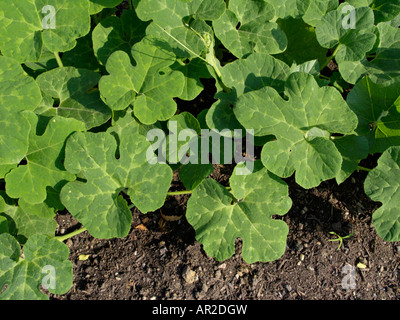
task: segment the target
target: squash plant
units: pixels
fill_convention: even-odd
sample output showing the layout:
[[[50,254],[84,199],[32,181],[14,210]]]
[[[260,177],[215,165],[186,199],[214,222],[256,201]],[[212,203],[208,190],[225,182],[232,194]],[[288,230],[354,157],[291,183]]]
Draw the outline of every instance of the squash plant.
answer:
[[[249,263],[279,259],[285,251],[288,226],[276,216],[287,214],[292,204],[284,178],[294,175],[296,183],[306,189],[316,187],[323,181],[334,179],[339,185],[357,170],[369,170],[364,191],[372,199],[383,204],[371,217],[377,232],[385,241],[400,241],[400,0],[349,0],[345,2],[334,0],[130,0],[30,0],[10,1],[0,0],[0,7],[0,299],[47,299],[41,288],[56,294],[66,293],[72,285],[72,266],[64,240],[85,231],[97,238],[126,237],[131,227],[133,206],[145,214],[160,209],[168,197],[190,193],[186,216],[207,253],[219,261],[233,256],[235,240],[239,237],[243,240],[242,258]],[[192,101],[205,90],[201,79],[215,79],[215,102],[197,114],[178,110],[178,100]],[[66,208],[84,227],[66,236],[56,237],[55,213]],[[215,163],[236,165],[227,187],[210,177]],[[373,154],[381,155],[376,168],[362,168],[359,162]],[[174,169],[187,190],[170,191]],[[261,154],[254,155],[254,144],[262,148]],[[339,67],[328,73],[332,61]],[[247,157],[240,157],[245,142]]]

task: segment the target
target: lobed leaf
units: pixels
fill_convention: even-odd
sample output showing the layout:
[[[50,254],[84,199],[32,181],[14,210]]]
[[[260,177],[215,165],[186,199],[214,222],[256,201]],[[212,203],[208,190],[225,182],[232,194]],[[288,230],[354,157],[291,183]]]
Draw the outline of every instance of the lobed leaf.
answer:
[[[104,76],[100,79],[99,86],[100,92],[104,100],[112,110],[122,110],[127,108],[130,104],[134,104],[134,113],[140,122],[150,125],[158,121],[163,121],[167,120],[173,116],[177,109],[176,103],[172,98],[178,96],[182,93],[184,85],[184,77],[181,72],[166,70],[163,72],[160,71],[173,64],[176,59],[175,55],[165,47],[155,45],[156,39],[151,40],[147,39],[135,44],[132,48],[132,55],[136,63],[135,67],[132,66],[129,56],[124,51],[117,51],[112,54],[107,62],[107,70],[110,75]]]
[[[289,100],[284,100],[272,87],[266,87],[242,95],[234,107],[234,111],[238,119],[246,129],[255,129],[255,135],[260,136],[272,134],[276,136],[277,140],[266,144],[263,148],[261,157],[266,168],[275,174],[282,177],[290,177],[296,170],[296,182],[304,188],[311,188],[319,185],[322,181],[336,177],[340,170],[343,160],[335,145],[330,139],[332,133],[351,134],[357,126],[357,118],[347,105],[338,91],[331,87],[324,87],[320,88],[312,75],[304,73],[292,73],[287,80],[285,93]]]
[[[25,201],[32,204],[38,204],[44,201],[47,196],[46,187],[51,187],[60,190],[62,184],[75,179],[75,175],[69,173],[64,169],[63,162],[63,153],[65,142],[71,133],[78,131],[85,131],[84,123],[74,119],[70,119],[57,116],[50,119],[46,130],[43,135],[37,135],[36,130],[38,123],[38,117],[33,114],[29,114],[29,123],[34,130],[31,130],[29,138],[29,147],[25,157],[27,162],[10,171],[5,177],[7,194],[12,198],[21,198]]]
[[[379,236],[386,241],[400,241],[400,212],[398,204],[400,200],[400,147],[396,146],[386,150],[379,159],[377,167],[370,171],[365,181],[364,188],[366,193],[371,199],[382,203],[381,207],[373,213],[372,220],[374,226]]]
[[[357,115],[359,120],[359,124],[356,131],[359,135],[366,136],[369,142],[369,154],[382,153],[388,148],[395,145],[400,145],[400,84],[398,83],[388,86],[373,83],[368,76],[359,81],[348,96],[348,102],[349,106]]]
[[[349,62],[351,61],[344,62],[339,65],[339,69],[341,74],[346,81],[352,84],[356,84],[360,80],[366,75],[368,75],[374,83],[387,86],[400,81],[400,31],[398,27],[393,27],[390,25],[385,23],[381,23],[377,26],[379,33],[380,41],[375,56],[371,59],[367,59],[365,58],[360,61]]]
[[[288,195],[288,189],[285,183],[262,167],[258,161],[254,172],[249,175],[239,176],[234,174],[230,179],[232,194],[228,192],[226,188],[211,179],[204,180],[193,192],[188,202],[186,217],[195,230],[197,240],[202,243],[207,254],[219,260],[226,260],[235,253],[235,240],[239,237],[243,240],[242,257],[248,263],[253,263],[257,261],[271,261],[280,258],[285,251],[288,228],[283,221],[271,218],[275,215],[284,215],[290,208],[292,203]]]
[[[0,162],[2,166],[7,165],[7,167],[0,171],[6,171],[11,166],[19,163],[26,153],[28,148],[28,138],[31,127],[26,117],[29,112],[22,111],[33,111],[39,104],[42,98],[39,88],[35,80],[27,76],[22,68],[17,61],[11,58],[0,56],[0,122],[1,126],[0,133]]]
[[[94,237],[99,238],[125,237],[129,232],[132,220],[132,215],[125,200],[119,193],[126,188],[126,193],[131,199],[134,205],[143,213],[156,210],[161,207],[165,200],[172,178],[172,170],[166,164],[150,164],[147,158],[147,151],[152,147],[144,136],[130,132],[125,131],[120,137],[118,149],[118,159],[116,158],[117,150],[117,142],[113,135],[104,132],[94,133],[75,133],[68,140],[66,147],[65,166],[70,174],[79,174],[85,177],[84,181],[76,181],[68,183],[62,188],[60,196],[62,202],[72,215],[82,223]]]
[[[354,25],[351,25],[352,21],[351,20],[347,21],[343,10],[346,4],[341,4],[337,10],[331,11],[326,14],[316,28],[316,33],[317,39],[321,46],[325,48],[335,48],[336,56],[335,55],[336,60],[339,64],[345,61],[359,61],[365,57],[366,53],[373,49],[375,43],[377,38],[375,34],[374,17],[373,10],[367,7],[355,8],[354,13],[355,20],[353,21]],[[350,25],[344,27],[344,22],[346,22]]]
[[[47,104],[43,104],[35,110],[36,113],[46,117],[59,116],[76,119],[85,123],[87,130],[105,123],[111,118],[111,111],[104,103],[100,97],[99,91],[93,88],[98,85],[101,76],[97,73],[93,71],[84,69],[78,69],[73,67],[55,68],[54,69],[42,74],[37,78],[37,82],[42,91],[46,96],[51,98]],[[53,107],[54,101],[53,99],[57,99],[57,104]]]
[[[274,17],[275,12],[273,6],[267,2],[258,0],[230,0],[228,9],[219,19],[213,22],[215,33],[225,47],[234,55],[239,58],[245,57],[247,55],[255,52],[275,54],[285,51],[287,44],[287,39],[285,34],[275,22],[270,22]]]
[[[45,288],[51,293],[60,294],[66,293],[72,287],[72,263],[68,260],[69,250],[66,245],[53,238],[43,235],[32,235],[23,247],[24,259],[19,256],[21,255],[20,244],[9,234],[0,234],[0,288],[2,288],[0,295],[0,300],[49,300],[48,296],[40,291],[40,287]],[[2,290],[6,285],[6,290]]]
[[[71,50],[76,44],[76,39],[85,35],[90,32],[90,25],[89,4],[88,0],[76,0],[72,1],[62,0],[23,0],[14,2],[2,1],[0,3],[0,48],[3,55],[15,58],[20,63],[28,61],[33,62],[39,60],[43,46],[52,52],[62,52]],[[55,26],[48,28],[47,24],[51,18],[51,11],[47,10],[48,6],[53,6],[55,15]]]
[[[119,50],[123,51],[129,54],[133,45],[141,40],[145,35],[145,31],[149,23],[144,22],[139,19],[134,10],[129,10],[122,13],[121,17],[111,16],[101,21],[94,29],[92,34],[93,44],[93,50],[98,60],[102,65],[106,65],[107,60],[112,53]]]
[[[400,14],[400,1],[398,0],[384,1],[386,0],[347,0],[346,2],[355,7],[371,7],[374,11],[375,19],[375,23],[381,23],[379,22],[389,21],[393,19]]]

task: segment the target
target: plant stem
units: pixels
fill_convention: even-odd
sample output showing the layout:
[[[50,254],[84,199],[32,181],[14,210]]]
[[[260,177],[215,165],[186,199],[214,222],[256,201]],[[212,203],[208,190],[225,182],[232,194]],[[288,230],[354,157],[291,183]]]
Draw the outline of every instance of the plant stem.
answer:
[[[58,52],[54,52],[54,55],[56,59],[57,63],[59,67],[64,67]]]
[[[68,234],[61,236],[54,237],[59,241],[62,242],[74,236],[84,232],[88,230],[84,227]]]
[[[359,166],[358,165],[357,170],[359,170],[369,172],[373,170],[365,167]]]
[[[326,68],[329,64],[335,57],[337,53],[339,48],[340,48],[340,43],[336,48],[332,55],[329,57],[327,59],[325,63],[320,68],[321,71]]]
[[[128,0],[129,8],[131,11],[133,8],[132,0]]]
[[[168,192],[167,195],[168,196],[172,196],[181,195],[192,194],[193,191],[189,190],[185,190],[183,191]]]

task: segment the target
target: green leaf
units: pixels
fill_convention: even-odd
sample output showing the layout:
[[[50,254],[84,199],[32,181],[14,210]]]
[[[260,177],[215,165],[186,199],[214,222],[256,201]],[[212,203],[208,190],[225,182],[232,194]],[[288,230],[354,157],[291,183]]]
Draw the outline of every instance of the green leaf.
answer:
[[[151,146],[144,136],[131,133],[127,133],[119,137],[120,141],[118,152],[119,158],[116,158],[117,146],[117,141],[111,134],[102,132],[98,133],[74,133],[68,140],[66,147],[65,166],[71,175],[79,173],[85,177],[85,181],[78,181],[67,183],[61,191],[60,199],[71,214],[83,224],[94,237],[99,238],[125,237],[131,228],[132,216],[125,199],[119,193],[125,188],[134,205],[143,213],[156,210],[163,205],[172,179],[172,171],[167,164],[150,164],[145,155]]]
[[[283,62],[267,54],[259,53],[250,54],[246,59],[239,59],[227,64],[221,69],[222,79],[226,86],[233,89],[229,95],[221,92],[217,93],[215,97],[220,99],[212,105],[207,114],[206,119],[207,124],[210,129],[217,130],[224,136],[227,135],[222,131],[228,128],[227,134],[231,137],[235,129],[243,129],[242,125],[238,122],[233,112],[232,106],[240,96],[244,93],[260,89],[265,86],[271,86],[280,92],[284,92],[284,85],[290,72],[289,66]]]
[[[355,18],[354,22],[354,26],[351,26],[351,18],[347,22],[346,13],[343,13],[343,9],[346,4],[341,4],[337,10],[331,11],[326,14],[316,28],[316,33],[317,39],[321,46],[325,48],[332,48],[336,47],[336,60],[339,64],[344,61],[358,61],[364,58],[367,52],[369,52],[374,46],[376,39],[374,21],[374,15],[372,9],[367,7],[355,8],[354,13]],[[344,22],[350,24],[345,28],[343,25]]]
[[[17,206],[11,205],[6,205],[0,212],[3,212],[12,220],[15,225],[17,238],[21,244],[25,244],[26,240],[36,234],[46,235],[50,237],[54,237],[57,225],[56,221],[54,220],[55,214],[55,210],[48,207],[45,203],[41,203],[33,205],[28,203],[21,199],[19,201]]]
[[[23,1],[10,2],[4,1],[0,2],[0,46],[3,55],[15,58],[19,62],[32,61],[30,62],[38,61],[44,46],[52,52],[62,52],[71,50],[76,44],[76,39],[85,35],[90,31],[90,26],[89,3],[87,0],[76,0],[72,1],[62,0],[25,0]],[[55,28],[47,28],[52,12],[47,10],[48,6],[52,6],[55,11]]]
[[[43,46],[41,55],[38,61],[30,62],[25,62],[23,65],[25,72],[32,77],[36,79],[38,75],[49,70],[59,67],[55,57],[54,53],[48,50],[48,49],[44,47]]]
[[[186,162],[186,155],[189,151],[194,149],[196,153],[195,155],[190,154],[191,157],[195,157],[196,161],[200,164],[198,151],[199,149],[199,137],[201,133],[201,128],[197,119],[189,112],[183,112],[174,116],[169,120],[167,125],[169,130],[169,133],[167,139],[167,151],[166,158],[168,162],[173,164]]]
[[[351,134],[357,125],[357,118],[347,105],[338,91],[331,87],[324,87],[320,88],[312,75],[304,73],[294,73],[287,79],[285,95],[290,99],[284,100],[272,87],[265,87],[259,90],[246,93],[239,98],[234,110],[237,118],[246,129],[254,129],[256,137],[271,134],[276,136],[277,140],[266,144],[262,151],[262,160],[267,169],[280,177],[290,177],[296,170],[296,182],[304,188],[311,188],[317,186],[323,181],[336,177],[340,170],[342,163],[342,158],[334,143],[328,138],[332,133]]]
[[[177,97],[179,98],[188,101],[194,100],[204,89],[204,87],[200,79],[208,79],[212,77],[210,73],[207,68],[207,66],[200,58],[195,58],[188,62],[190,63],[185,63],[178,60],[175,64],[171,66],[171,69],[182,72],[184,76],[185,82],[184,88],[182,94]]]
[[[386,86],[375,84],[367,76],[360,81],[356,85],[349,94],[347,101],[350,107],[356,114],[359,120],[359,124],[356,131],[360,135],[367,136],[370,145],[369,150],[370,153],[381,153],[393,145],[400,145],[400,82],[390,86]]]
[[[272,5],[264,1],[256,0],[230,0],[229,7],[219,19],[213,22],[215,33],[225,47],[236,57],[241,58],[251,53],[257,52],[275,54],[285,51],[287,44],[287,39],[285,34],[275,22],[270,22],[274,17],[274,9]]]
[[[347,3],[355,7],[361,7],[370,6],[374,10],[375,18],[375,23],[381,23],[379,22],[389,21],[393,19],[400,14],[400,0],[389,0],[391,1],[383,0],[347,0]]]
[[[336,178],[337,183],[340,184],[346,180],[355,170],[356,172],[360,160],[364,159],[368,156],[369,146],[368,141],[366,137],[353,135],[348,135],[334,140],[335,145],[341,154],[343,159],[342,167],[339,173]]]
[[[299,12],[297,6],[297,0],[267,0],[266,2],[272,4],[275,10],[275,18],[278,18],[285,19],[289,17],[298,18],[300,13]]]
[[[129,10],[123,12],[120,18],[115,16],[111,16],[101,21],[95,28],[92,34],[94,52],[98,60],[102,65],[106,64],[107,60],[112,53],[116,51],[121,50],[129,54],[133,45],[141,40],[145,35],[145,31],[149,23],[141,21],[137,16],[134,10]]]
[[[274,88],[279,92],[283,92],[285,83],[290,72],[291,74],[289,66],[285,63],[275,58],[268,54],[258,53],[250,54],[246,59],[239,59],[231,63],[227,64],[221,69],[222,79],[226,86],[233,89],[236,98],[247,92],[257,90],[265,86],[269,86]]]
[[[206,164],[193,164],[189,163],[182,166],[179,170],[179,177],[182,182],[184,186],[187,190],[194,190],[202,181],[212,174],[214,169],[212,163]]]
[[[208,49],[199,35],[203,36],[206,34],[210,36],[213,34],[211,27],[205,21],[213,21],[219,18],[225,12],[225,2],[222,0],[194,0],[190,1],[172,0],[139,0],[135,8],[139,18],[144,21],[152,20],[153,22],[146,31],[147,35],[155,35],[164,39],[170,44],[177,56],[186,58],[193,57],[193,54],[186,49],[187,47],[198,55],[206,53]]]
[[[400,82],[400,31],[398,27],[393,27],[386,23],[380,23],[377,28],[378,28],[380,36],[380,42],[376,52],[375,58],[370,61],[366,59],[356,62],[344,62],[338,66],[341,74],[346,81],[355,85],[363,76],[368,75],[374,83],[386,85],[390,85],[396,82]]]
[[[386,150],[379,159],[377,167],[372,170],[368,175],[365,181],[364,188],[367,195],[373,200],[382,203],[381,207],[373,213],[372,220],[374,226],[379,236],[386,241],[400,241],[400,213],[399,206],[400,196],[399,192],[400,186],[400,147],[396,146]]]
[[[222,136],[231,137],[242,138],[245,134],[243,126],[239,122],[236,118],[232,108],[233,102],[223,99],[214,103],[208,111],[206,116],[206,120],[207,126],[215,132]],[[242,130],[240,134],[234,130]]]
[[[31,130],[28,151],[25,156],[27,163],[22,165],[12,170],[5,177],[7,194],[13,198],[21,198],[25,201],[32,204],[38,204],[44,201],[47,195],[46,190],[47,186],[60,190],[60,185],[68,181],[74,180],[75,176],[65,171],[62,163],[63,159],[63,150],[65,142],[69,135],[76,131],[85,131],[85,127],[83,123],[77,120],[57,116],[51,118],[44,134],[40,136],[36,135],[36,130]],[[28,119],[32,128],[36,128],[38,124],[38,117],[32,113]]]
[[[87,130],[100,125],[108,121],[111,117],[111,110],[104,103],[101,99],[99,91],[93,89],[98,83],[101,77],[99,74],[93,71],[84,69],[77,69],[73,67],[64,67],[51,70],[42,74],[37,78],[37,82],[44,94],[57,100],[57,105],[53,108],[53,103],[46,105],[40,105],[42,106],[34,111],[43,116],[60,116],[68,118],[73,118],[85,122]]]
[[[40,103],[42,97],[41,96],[40,90],[34,79],[26,75],[23,69],[17,61],[11,58],[0,56],[0,98],[1,108],[5,109],[9,112],[17,112],[25,110],[34,110],[36,106]]]
[[[92,32],[81,38],[77,39],[77,45],[71,50],[63,53],[62,58],[62,62],[64,66],[70,66],[81,69],[87,69],[97,71],[102,68],[99,63],[94,53],[93,49],[92,36]],[[58,67],[57,65],[50,69]]]
[[[184,85],[184,75],[180,72],[167,70],[163,72],[160,71],[173,64],[176,60],[175,55],[170,51],[154,44],[155,39],[152,40],[147,38],[147,40],[143,40],[132,47],[132,55],[136,63],[135,67],[132,66],[128,55],[122,51],[117,51],[112,54],[107,62],[107,70],[110,75],[102,77],[99,83],[99,89],[104,100],[111,109],[116,110],[123,110],[133,103],[134,107],[134,113],[138,120],[144,124],[152,124],[158,121],[164,121],[169,119],[175,114],[177,107],[173,98],[181,95]]]
[[[123,1],[121,0],[90,0],[90,10],[89,10],[91,15],[99,13],[99,12],[105,8],[113,8],[120,4]]]
[[[255,170],[252,174],[239,176],[235,172],[230,179],[232,194],[214,180],[208,179],[202,182],[193,192],[188,202],[186,218],[196,231],[196,238],[204,247],[207,254],[219,260],[226,260],[235,253],[235,240],[239,237],[243,240],[242,257],[248,263],[262,261],[266,262],[278,259],[283,255],[286,247],[286,239],[288,232],[288,226],[281,220],[273,219],[272,215],[283,215],[290,209],[292,202],[288,195],[288,188],[286,184],[257,163]]]
[[[41,286],[47,288],[49,292],[57,294],[64,294],[71,288],[73,275],[72,272],[72,263],[68,260],[69,250],[65,244],[44,235],[35,235],[28,239],[23,248],[24,259],[20,258],[20,246],[16,240],[9,234],[0,234],[0,288],[8,287],[0,294],[0,300],[49,300],[48,296],[39,291]]]
[[[338,5],[338,0],[297,0],[297,7],[305,23],[312,26],[316,27],[327,12],[337,9]]]
[[[0,163],[7,166],[18,164],[27,152],[28,146],[28,139],[31,128],[29,123],[26,118],[27,112],[21,113],[21,111],[28,110],[34,110],[39,104],[42,98],[39,88],[34,79],[27,76],[18,62],[11,58],[0,56],[0,153]]]
[[[158,123],[151,125],[144,125],[139,122],[135,117],[131,108],[126,109],[128,110],[114,112],[113,118],[112,125],[106,132],[113,133],[117,133],[113,135],[119,139],[119,136],[126,134],[140,134],[146,136],[149,131],[153,129],[159,128],[160,124]]]
[[[277,22],[280,27],[286,34],[288,41],[287,49],[283,53],[276,55],[276,57],[290,65],[294,63],[300,64],[312,60],[317,59],[321,65],[326,61],[326,56],[327,50],[320,45],[316,37],[315,28],[312,28],[306,24],[303,20],[299,19],[288,18],[286,19],[279,19]]]

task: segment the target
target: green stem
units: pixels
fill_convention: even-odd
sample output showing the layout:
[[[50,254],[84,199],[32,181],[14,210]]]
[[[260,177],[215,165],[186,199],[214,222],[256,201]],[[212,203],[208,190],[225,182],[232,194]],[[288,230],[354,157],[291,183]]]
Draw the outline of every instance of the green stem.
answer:
[[[128,0],[129,8],[131,11],[133,8],[132,0]]]
[[[339,48],[340,48],[340,43],[336,48],[332,55],[329,57],[327,59],[325,63],[320,68],[321,71],[326,68],[329,64],[335,57],[337,53]]]
[[[333,140],[339,140],[345,138],[345,136],[331,136],[330,139]]]
[[[62,242],[74,236],[84,232],[88,230],[84,227],[68,234],[61,236],[54,237],[59,241]]]
[[[357,170],[359,170],[369,172],[373,170],[365,167],[359,166],[358,165]]]
[[[64,67],[58,52],[54,52],[54,55],[56,59],[57,63],[59,67]]]
[[[167,195],[168,196],[172,196],[181,195],[192,194],[193,191],[189,190],[185,190],[183,191],[168,192]]]

